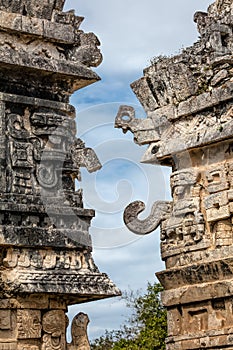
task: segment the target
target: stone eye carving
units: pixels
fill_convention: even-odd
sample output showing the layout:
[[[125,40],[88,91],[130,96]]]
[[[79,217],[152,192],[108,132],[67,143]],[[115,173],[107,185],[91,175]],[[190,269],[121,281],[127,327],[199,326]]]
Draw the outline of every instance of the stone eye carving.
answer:
[[[40,166],[38,166],[37,173],[37,178],[39,183],[42,187],[50,189],[50,188],[54,188],[57,184],[58,183],[58,179],[57,172],[53,165],[53,164],[48,165],[40,164]]]

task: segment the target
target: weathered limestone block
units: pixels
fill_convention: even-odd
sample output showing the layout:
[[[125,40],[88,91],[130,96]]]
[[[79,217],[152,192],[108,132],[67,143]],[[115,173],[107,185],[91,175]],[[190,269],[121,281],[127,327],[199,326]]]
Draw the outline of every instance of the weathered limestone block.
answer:
[[[182,62],[175,62],[171,64],[171,60],[161,59],[157,64],[150,67],[145,70],[144,73],[151,90],[156,92],[154,96],[158,104],[158,107],[162,107],[168,104],[173,103],[178,103],[186,99],[196,93],[198,88],[194,77],[191,70]]]
[[[17,313],[17,321],[18,335],[18,339],[40,339],[41,337],[41,315],[40,311],[36,310],[32,310],[28,309],[30,310],[18,310]]]
[[[9,12],[18,13],[19,13],[25,16],[26,16],[51,19],[53,11],[55,10],[62,11],[65,1],[66,0],[41,0],[39,4],[36,0],[21,0],[17,1],[7,0],[1,0],[0,4],[0,8],[5,10]]]
[[[137,201],[127,206],[124,217],[127,228],[138,234],[148,234],[160,225],[161,233],[161,254],[167,269],[156,274],[164,288],[161,299],[168,310],[168,327],[167,350],[216,349],[233,349],[233,276],[232,272],[233,246],[233,180],[232,164],[233,126],[232,122],[233,114],[233,58],[232,54],[233,44],[232,24],[233,14],[233,0],[217,0],[209,7],[208,12],[197,12],[194,17],[201,39],[191,47],[186,49],[180,54],[170,58],[158,57],[149,68],[144,69],[144,77],[132,84],[132,88],[147,113],[147,120],[136,119],[133,107],[121,106],[116,119],[116,127],[122,128],[124,132],[131,131],[139,145],[148,144],[148,148],[141,162],[170,166],[172,170],[170,183],[172,199],[166,210],[157,201],[147,219],[139,220],[138,215],[145,207],[144,203]]]
[[[68,102],[68,98],[75,90],[99,80],[99,76],[88,67],[97,66],[102,62],[102,56],[98,47],[100,43],[96,36],[92,33],[84,33],[79,27],[83,19],[74,15],[74,13],[61,13],[65,1],[45,1],[38,4],[31,1],[10,1],[10,5],[6,2],[0,6],[0,61],[3,63],[0,68],[1,83],[0,92],[15,93],[22,95],[62,101]],[[23,79],[22,70],[27,74],[27,80]],[[14,67],[21,67],[22,69],[15,69]]]
[[[7,310],[4,309],[0,310],[0,328],[1,332],[3,330],[10,330],[11,328],[11,314],[10,310]]]
[[[206,178],[208,182],[208,192],[210,193],[214,193],[223,191],[229,189],[229,184],[227,174],[227,170],[224,163],[218,166],[220,167],[218,167],[214,166],[208,170],[205,174]]]
[[[158,103],[153,95],[152,91],[151,91],[147,80],[144,77],[131,84],[131,87],[133,91],[134,91],[143,107],[144,107],[145,111],[152,111],[159,107]]]

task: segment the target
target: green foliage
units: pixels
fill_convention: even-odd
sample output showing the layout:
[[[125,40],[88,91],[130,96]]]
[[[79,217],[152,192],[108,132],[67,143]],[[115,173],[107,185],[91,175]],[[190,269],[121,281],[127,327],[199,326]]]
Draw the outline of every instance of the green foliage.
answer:
[[[167,324],[166,311],[161,302],[160,295],[162,288],[160,284],[153,284],[148,283],[146,294],[142,295],[136,294],[132,292],[125,295],[123,299],[126,299],[127,305],[133,312],[131,317],[128,321],[128,325],[124,325],[121,329],[117,331],[105,332],[105,335],[97,339],[92,343],[91,348],[93,350],[140,350],[138,349],[147,350],[165,350],[165,339],[167,335]]]

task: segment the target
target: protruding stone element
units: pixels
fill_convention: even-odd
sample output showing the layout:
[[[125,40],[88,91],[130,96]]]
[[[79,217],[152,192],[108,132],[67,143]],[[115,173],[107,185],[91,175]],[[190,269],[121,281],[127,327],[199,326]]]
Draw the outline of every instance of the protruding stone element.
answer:
[[[140,220],[136,217],[145,209],[145,204],[140,201],[135,201],[126,208],[124,212],[124,221],[127,227],[133,232],[140,235],[144,235],[150,233],[156,229],[161,223],[163,221],[168,217],[171,210],[171,203],[167,202],[157,202],[153,205],[150,216],[144,220]]]
[[[72,162],[77,169],[80,167],[86,167],[89,172],[94,172],[102,168],[100,161],[94,151],[90,148],[86,148],[83,142],[79,139],[77,139],[72,145],[70,150]]]
[[[87,328],[89,321],[89,319],[87,315],[83,313],[79,313],[79,314],[75,316],[72,322],[71,330],[72,340],[71,344],[68,345],[68,350],[89,350],[91,349],[87,334]]]
[[[69,305],[77,304],[120,295],[119,291],[106,274],[100,272],[94,262],[92,255],[92,243],[89,231],[92,219],[95,215],[94,209],[84,209],[82,189],[76,190],[76,179],[81,180],[79,168],[84,167],[91,172],[101,169],[101,165],[95,152],[76,137],[75,108],[69,104],[69,97],[74,91],[99,80],[98,75],[89,68],[98,66],[102,60],[98,38],[92,33],[84,33],[80,28],[83,18],[75,15],[74,11],[62,12],[64,0],[4,0],[0,2],[0,246],[0,350],[67,350],[66,331],[68,324],[66,313]],[[83,340],[86,350],[90,348],[78,328],[81,325],[74,321],[72,349],[85,349],[79,346]]]
[[[166,270],[156,274],[165,289],[162,296],[163,303],[168,308],[168,335],[166,350],[233,349],[233,319],[232,314],[233,284],[232,264],[233,254],[233,171],[233,57],[232,53],[233,41],[232,27],[233,11],[233,0],[217,0],[209,7],[208,12],[197,12],[194,17],[201,39],[191,47],[183,50],[181,54],[171,57],[157,57],[151,66],[145,69],[143,78],[130,85],[147,113],[147,119],[137,119],[133,108],[122,106],[116,118],[116,127],[122,128],[124,132],[130,130],[134,135],[137,144],[148,144],[148,148],[142,159],[145,163],[165,165],[172,167],[170,186],[173,202],[167,204],[167,212],[156,203],[148,218],[140,220],[136,217],[144,208],[144,204],[138,201],[131,204],[125,209],[124,217],[127,228],[138,234],[147,234],[160,225],[161,231],[161,254],[166,266]]]
[[[133,107],[129,106],[121,106],[119,109],[115,122],[115,127],[118,128],[122,128],[123,132],[125,133],[129,130],[134,133],[134,139],[136,143],[140,144],[144,144],[150,142],[150,141],[155,139],[160,140],[159,135],[157,131],[155,129],[155,125],[152,120],[148,119],[143,120],[137,119],[135,117],[135,111]]]
[[[206,21],[208,14],[205,12],[201,12],[199,11],[195,13],[194,18],[194,22],[197,23],[197,28],[199,32],[201,35],[205,33],[206,27]]]
[[[65,335],[66,331],[67,321],[65,314],[63,310],[51,310],[53,311],[49,311],[43,316],[42,325],[44,333],[42,341],[42,350],[47,350],[51,349],[52,350],[61,349],[61,350],[65,349]]]

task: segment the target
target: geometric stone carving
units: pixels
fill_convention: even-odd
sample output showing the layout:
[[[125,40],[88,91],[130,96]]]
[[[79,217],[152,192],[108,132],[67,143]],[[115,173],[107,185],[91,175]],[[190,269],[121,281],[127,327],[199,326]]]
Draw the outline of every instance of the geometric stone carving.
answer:
[[[227,177],[227,170],[224,165],[220,166],[218,167],[220,168],[213,167],[213,168],[208,170],[205,175],[207,179],[208,183],[208,189],[209,193],[214,193],[222,191],[229,189],[229,185]]]
[[[11,312],[12,311],[8,310],[1,309],[0,312],[0,330],[10,330],[12,326],[11,317]]]
[[[19,349],[17,347],[17,343],[11,343],[8,342],[4,343],[0,343],[0,350],[15,350]],[[37,350],[36,348],[32,350]]]
[[[17,317],[18,335],[18,339],[33,339],[40,338],[41,336],[41,312],[38,310],[17,310]]]
[[[36,345],[29,345],[19,344],[17,348],[17,349],[22,350],[39,350],[39,347]]]
[[[212,194],[205,199],[205,207],[206,209],[207,219],[209,222],[216,221],[223,219],[229,218],[230,214],[229,206],[228,193],[227,191],[223,191],[223,192]]]

